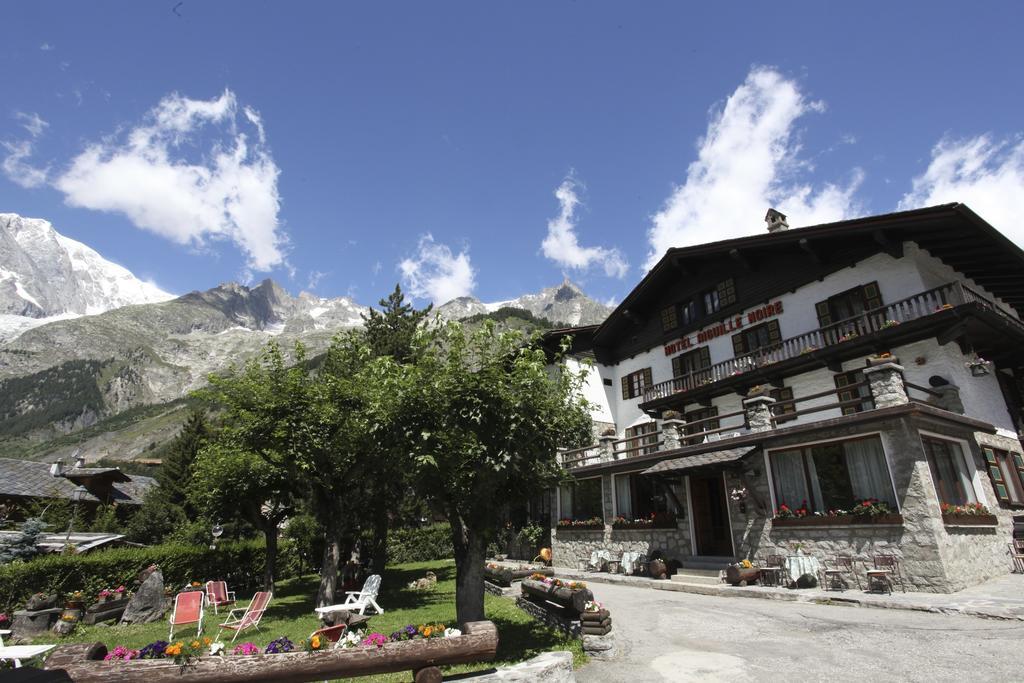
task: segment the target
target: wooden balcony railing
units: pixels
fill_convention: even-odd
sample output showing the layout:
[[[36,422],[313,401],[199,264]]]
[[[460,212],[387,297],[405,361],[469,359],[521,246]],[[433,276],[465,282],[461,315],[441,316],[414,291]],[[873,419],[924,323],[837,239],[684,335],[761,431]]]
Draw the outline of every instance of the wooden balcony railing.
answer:
[[[833,347],[918,319],[967,303],[980,305],[993,311],[1024,330],[1024,324],[987,298],[959,282],[955,281],[832,324],[785,340],[777,344],[750,352],[712,365],[706,368],[650,386],[643,393],[643,403],[694,390],[750,371],[809,354],[827,347]]]

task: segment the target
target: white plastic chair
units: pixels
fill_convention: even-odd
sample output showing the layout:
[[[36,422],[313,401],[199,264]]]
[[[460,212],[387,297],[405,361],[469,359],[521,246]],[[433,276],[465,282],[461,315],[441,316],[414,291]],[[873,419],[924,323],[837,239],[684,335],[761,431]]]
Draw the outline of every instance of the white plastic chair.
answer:
[[[358,611],[359,615],[364,615],[367,607],[372,607],[376,610],[378,614],[383,614],[384,610],[377,604],[376,600],[381,584],[381,576],[375,574],[368,577],[360,591],[348,591],[346,594],[346,600],[339,608],[351,611]]]

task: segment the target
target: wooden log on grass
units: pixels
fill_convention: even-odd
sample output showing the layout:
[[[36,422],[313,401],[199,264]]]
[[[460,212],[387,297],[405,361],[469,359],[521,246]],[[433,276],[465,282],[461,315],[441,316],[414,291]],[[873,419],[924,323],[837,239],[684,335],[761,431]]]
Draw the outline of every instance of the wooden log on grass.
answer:
[[[432,683],[440,680],[440,666],[493,660],[497,652],[498,634],[495,625],[489,621],[465,623],[461,636],[390,642],[381,647],[361,647],[334,649],[317,652],[299,652],[245,656],[202,657],[184,665],[175,664],[172,659],[156,659],[121,661],[97,661],[87,658],[96,654],[98,644],[61,646],[55,649],[44,664],[47,670],[64,669],[75,683],[128,683],[133,681],[191,683],[300,683],[396,672],[413,671],[416,683]]]

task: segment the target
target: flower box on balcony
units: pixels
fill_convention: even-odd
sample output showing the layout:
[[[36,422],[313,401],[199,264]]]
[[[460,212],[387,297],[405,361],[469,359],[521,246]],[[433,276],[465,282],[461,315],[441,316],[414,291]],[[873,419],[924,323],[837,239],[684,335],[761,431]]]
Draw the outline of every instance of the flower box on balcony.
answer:
[[[902,525],[904,520],[901,514],[884,514],[875,516],[863,515],[805,516],[801,517],[777,518],[772,520],[772,528],[795,528],[841,526],[861,525],[865,526],[884,525]]]
[[[944,525],[959,526],[995,526],[999,523],[996,516],[992,514],[943,514],[942,517]]]

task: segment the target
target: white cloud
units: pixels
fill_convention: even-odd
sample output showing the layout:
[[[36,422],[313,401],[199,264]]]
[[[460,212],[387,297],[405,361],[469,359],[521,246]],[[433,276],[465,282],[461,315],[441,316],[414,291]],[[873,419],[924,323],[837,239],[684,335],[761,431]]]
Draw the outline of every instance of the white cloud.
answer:
[[[49,168],[38,168],[27,161],[34,154],[34,141],[44,133],[49,124],[36,113],[19,112],[14,113],[13,117],[29,134],[32,138],[18,141],[0,141],[0,147],[4,148],[7,153],[0,165],[5,175],[13,182],[27,189],[37,188],[45,184],[49,173]]]
[[[39,49],[42,51],[52,51],[54,48],[54,46],[46,42],[45,42],[41,44]]]
[[[584,247],[579,244],[575,231],[576,225],[575,211],[579,202],[574,179],[570,174],[554,192],[560,206],[559,216],[548,220],[548,232],[542,243],[542,250],[545,256],[564,267],[583,271],[594,265],[602,265],[607,276],[623,278],[628,271],[628,264],[618,249],[599,247]]]
[[[307,284],[307,289],[312,290],[316,288],[321,281],[327,274],[327,273],[315,270],[309,272]]]
[[[475,287],[475,272],[471,265],[469,254],[464,250],[455,255],[447,245],[435,243],[431,234],[425,234],[420,240],[416,255],[401,261],[399,267],[409,292],[417,298],[430,300],[436,304],[443,304],[455,298],[469,295]]]
[[[962,140],[943,139],[933,148],[931,161],[925,172],[913,179],[912,188],[900,201],[899,208],[906,209],[951,202],[963,202],[1018,245],[1024,246],[1024,224],[1020,223],[1024,211],[1024,139],[994,141],[988,134]]]
[[[855,168],[846,184],[827,183],[818,188],[797,181],[798,172],[810,170],[810,165],[798,158],[799,144],[795,123],[806,113],[824,111],[823,103],[806,100],[796,82],[769,68],[754,68],[719,110],[713,112],[706,134],[698,143],[698,158],[689,165],[685,182],[674,190],[663,207],[653,218],[648,234],[651,247],[646,265],[651,268],[669,248],[742,236],[764,230],[761,220],[767,208],[773,206],[789,216],[791,226],[808,225],[837,220],[853,215],[858,208],[853,197],[863,178],[861,171]]]
[[[145,121],[122,136],[113,136],[88,145],[54,183],[69,205],[124,214],[140,229],[148,230],[177,243],[203,245],[208,240],[232,240],[247,256],[246,271],[266,271],[285,264],[286,237],[279,222],[280,199],[277,184],[279,170],[265,144],[265,135],[259,115],[247,106],[239,118],[236,96],[228,89],[218,97],[210,100],[195,100],[172,93],[147,114]],[[195,159],[186,157],[189,150],[206,150]],[[255,141],[242,129],[248,127],[255,131]]]

